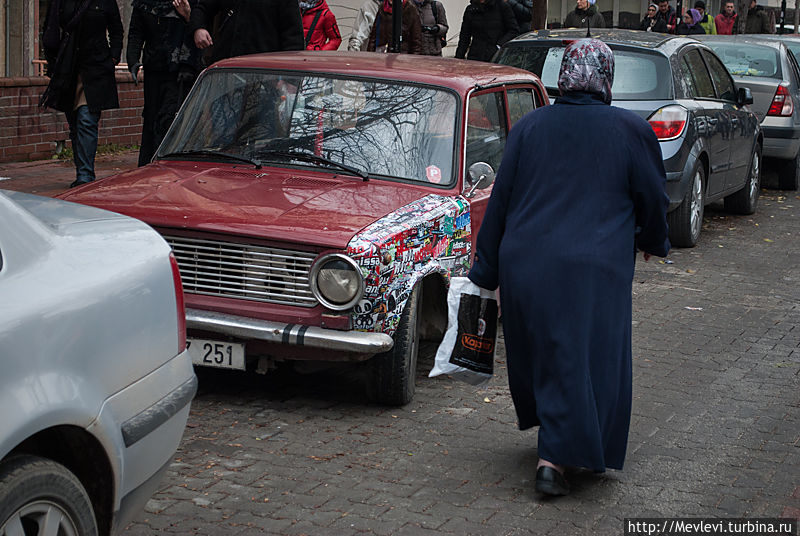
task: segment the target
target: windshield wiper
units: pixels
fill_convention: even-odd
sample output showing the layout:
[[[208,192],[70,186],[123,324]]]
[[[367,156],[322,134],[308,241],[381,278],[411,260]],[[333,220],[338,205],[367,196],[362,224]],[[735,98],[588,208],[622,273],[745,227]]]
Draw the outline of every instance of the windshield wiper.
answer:
[[[262,164],[259,160],[234,154],[220,151],[207,149],[202,150],[189,150],[172,152],[157,156],[160,158],[179,156],[218,156],[233,160],[251,164],[257,169],[262,169]]]
[[[320,156],[314,154],[290,150],[266,150],[259,153],[263,157],[281,157],[337,168],[362,178],[364,181],[368,181],[370,177],[369,173],[361,169]]]

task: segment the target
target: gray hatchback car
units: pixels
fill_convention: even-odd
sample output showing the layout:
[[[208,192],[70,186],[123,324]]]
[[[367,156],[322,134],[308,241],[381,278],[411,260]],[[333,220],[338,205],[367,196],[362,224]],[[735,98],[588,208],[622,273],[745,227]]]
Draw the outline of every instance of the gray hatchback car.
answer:
[[[725,67],[709,47],[687,37],[620,29],[592,29],[593,36],[609,45],[615,56],[615,76],[612,88],[613,105],[632,110],[650,123],[659,140],[667,178],[667,190],[670,200],[668,217],[671,244],[688,248],[696,244],[701,230],[705,205],[723,198],[727,210],[744,214],[755,213],[760,189],[761,156],[763,140],[757,117],[749,108],[752,98],[748,89],[738,88]],[[567,29],[531,32],[507,42],[494,57],[495,62],[524,68],[538,74],[551,96],[558,96],[557,80],[564,49],[569,42],[586,37],[586,30]]]
[[[49,198],[0,190],[0,445],[0,536],[87,536],[117,534],[139,512],[157,486],[182,437],[197,382],[186,348],[183,294],[177,265],[166,242],[145,223],[119,214]]]
[[[726,36],[711,35],[698,37],[715,51],[731,73],[737,85],[751,89],[754,101],[751,107],[759,118],[764,136],[763,157],[777,160],[778,166],[779,189],[797,190],[800,185],[800,67],[790,47],[799,45],[791,41],[789,36],[767,35],[748,35]]]

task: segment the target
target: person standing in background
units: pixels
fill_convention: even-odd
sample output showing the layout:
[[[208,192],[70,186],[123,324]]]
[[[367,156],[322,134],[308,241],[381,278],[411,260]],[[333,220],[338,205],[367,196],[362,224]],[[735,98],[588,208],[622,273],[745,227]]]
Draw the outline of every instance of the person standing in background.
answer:
[[[581,39],[566,45],[557,82],[560,94],[553,105],[539,108],[520,119],[512,128],[477,238],[474,261],[468,277],[474,284],[488,290],[500,289],[506,347],[509,386],[520,431],[539,426],[535,490],[546,495],[565,495],[571,490],[564,473],[567,467],[584,467],[600,473],[608,468],[622,469],[625,460],[632,405],[632,283],[637,249],[647,262],[651,255],[666,256],[670,247],[668,240],[666,178],[659,142],[649,124],[634,112],[611,106],[615,59],[609,47],[597,39]]]
[[[563,23],[563,28],[584,28],[588,27],[595,28],[603,28],[605,25],[605,21],[602,15],[597,10],[595,6],[595,0],[577,0],[575,9],[568,14]]]
[[[683,21],[676,27],[676,35],[688,35],[705,34],[705,31],[699,23],[701,17],[697,9],[689,9],[683,16]]]
[[[442,56],[443,43],[449,27],[447,22],[445,9],[440,0],[413,0],[418,11],[421,22],[421,54],[425,55]]]
[[[192,4],[197,4],[195,0],[133,0],[127,42],[126,61],[134,79],[138,82],[138,68],[144,66],[144,98],[142,134],[138,165],[143,166],[150,162],[199,72],[201,59],[188,26]]]
[[[361,51],[366,50],[366,42],[374,24],[377,13],[381,5],[381,0],[365,0],[361,6],[355,20],[351,34],[348,41],[347,51]]]
[[[466,8],[462,20],[462,24],[457,49],[455,54],[456,58],[489,62],[500,46],[520,33],[511,6],[503,0],[470,0],[470,4]]]
[[[641,31],[655,32],[662,33],[667,33],[667,26],[665,21],[661,18],[657,16],[658,10],[658,6],[651,3],[648,7],[647,13],[641,22],[638,29]]]
[[[715,17],[715,27],[719,35],[732,35],[737,33],[736,25],[737,19],[737,15],[735,11],[734,1],[725,1],[722,12]]]
[[[770,25],[769,17],[763,7],[757,4],[757,0],[751,0],[745,23],[745,33],[750,34],[754,34],[763,33],[761,34],[773,33],[773,30]]]
[[[202,50],[212,46],[211,62],[240,55],[267,52],[301,50],[305,48],[302,20],[298,0],[200,0],[191,12],[190,25],[196,47]],[[220,16],[216,34],[212,37],[209,30],[214,27],[214,18]]]
[[[401,48],[400,52],[410,54],[422,54],[422,27],[419,14],[413,0],[402,0],[402,11]],[[368,39],[367,46],[367,51],[387,52],[392,39],[393,25],[393,0],[384,0],[382,6],[377,15]]]
[[[675,33],[675,29],[678,23],[675,10],[671,7],[668,0],[658,0],[659,9],[657,15],[660,18],[667,24],[667,33]]]
[[[705,11],[706,5],[703,0],[696,0],[694,7],[700,14],[701,18],[699,23],[703,28],[706,34],[711,35],[716,35],[717,33],[715,22],[714,19]]]
[[[305,39],[305,48],[308,50],[338,50],[342,40],[335,16],[329,8],[325,0],[300,0],[299,4],[302,16],[303,28]]]
[[[120,62],[123,39],[123,27],[118,7],[115,0],[54,0],[50,3],[45,19],[43,42],[47,63],[47,71],[50,81],[40,100],[40,106],[50,107],[65,113],[68,122],[74,162],[76,169],[76,178],[69,187],[79,186],[96,180],[94,167],[99,135],[99,123],[102,110],[118,108],[119,104],[115,74],[115,66]]]

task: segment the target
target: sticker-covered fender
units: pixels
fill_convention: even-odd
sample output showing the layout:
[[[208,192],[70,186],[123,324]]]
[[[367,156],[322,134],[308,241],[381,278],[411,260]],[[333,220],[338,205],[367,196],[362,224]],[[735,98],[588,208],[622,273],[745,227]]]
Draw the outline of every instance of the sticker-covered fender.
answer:
[[[438,273],[447,278],[466,274],[469,268],[471,228],[469,202],[461,196],[451,197],[432,194],[405,205],[363,229],[348,243],[347,252],[360,266],[365,283],[364,297],[352,310],[352,324],[355,330],[381,332],[393,335],[414,285],[429,274]]]

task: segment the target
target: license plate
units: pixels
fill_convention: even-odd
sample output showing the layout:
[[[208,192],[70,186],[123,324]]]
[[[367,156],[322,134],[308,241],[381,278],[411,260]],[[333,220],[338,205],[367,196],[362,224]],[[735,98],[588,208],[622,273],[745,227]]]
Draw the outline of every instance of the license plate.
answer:
[[[195,365],[230,369],[245,370],[245,357],[244,344],[221,341],[192,338],[187,338],[187,349]]]

